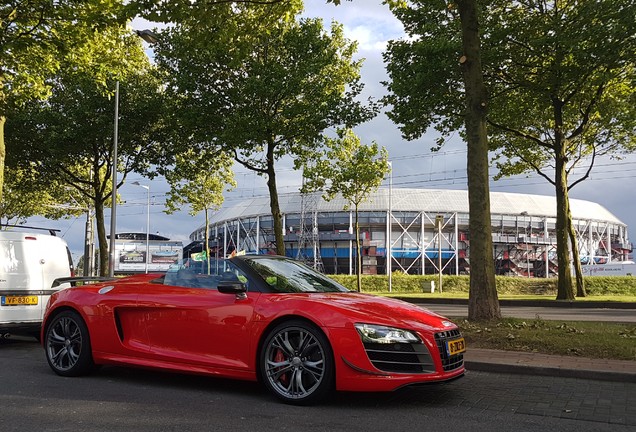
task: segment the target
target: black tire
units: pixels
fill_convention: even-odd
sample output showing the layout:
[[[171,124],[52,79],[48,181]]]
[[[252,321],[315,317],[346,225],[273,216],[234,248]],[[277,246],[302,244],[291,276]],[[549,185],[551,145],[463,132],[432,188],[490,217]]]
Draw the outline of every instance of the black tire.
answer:
[[[55,373],[59,375],[68,377],[85,375],[94,369],[94,364],[92,356],[89,332],[85,322],[79,314],[73,311],[64,311],[57,315],[48,323],[45,335],[45,351],[48,364]]]
[[[307,405],[318,402],[334,389],[335,369],[332,350],[328,340],[321,330],[314,325],[300,320],[293,320],[279,324],[269,332],[261,348],[259,366],[261,378],[268,390],[275,396],[286,403],[297,405]]]

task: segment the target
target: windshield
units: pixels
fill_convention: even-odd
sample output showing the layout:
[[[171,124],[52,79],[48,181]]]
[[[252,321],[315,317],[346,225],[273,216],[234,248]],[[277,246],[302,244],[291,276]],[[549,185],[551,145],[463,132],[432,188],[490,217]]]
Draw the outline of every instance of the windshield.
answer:
[[[244,262],[249,265],[254,271],[258,273],[275,292],[287,293],[306,292],[344,292],[348,291],[345,287],[326,277],[303,264],[297,261],[277,258],[260,258],[256,259],[248,259]]]

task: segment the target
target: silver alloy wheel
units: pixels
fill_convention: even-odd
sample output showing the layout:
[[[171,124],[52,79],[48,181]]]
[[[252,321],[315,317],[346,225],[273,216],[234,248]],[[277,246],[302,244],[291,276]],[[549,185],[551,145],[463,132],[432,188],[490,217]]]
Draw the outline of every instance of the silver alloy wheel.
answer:
[[[82,333],[78,323],[73,317],[63,316],[56,320],[51,326],[47,333],[46,345],[48,358],[52,366],[59,371],[68,371],[76,365],[80,358],[83,340]]]
[[[326,357],[325,350],[318,339],[313,333],[302,327],[290,326],[280,330],[270,338],[265,353],[264,361],[265,378],[270,383],[271,387],[285,399],[303,399],[309,397],[318,389],[325,378],[325,361]]]

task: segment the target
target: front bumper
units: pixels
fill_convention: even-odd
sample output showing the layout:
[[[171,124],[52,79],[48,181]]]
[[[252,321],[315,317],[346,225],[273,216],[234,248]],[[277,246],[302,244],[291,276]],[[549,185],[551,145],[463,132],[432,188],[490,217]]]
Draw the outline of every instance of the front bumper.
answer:
[[[465,372],[463,360],[463,354],[448,356],[443,347],[445,338],[458,336],[459,332],[455,333],[441,332],[437,333],[435,338],[420,336],[424,343],[416,347],[412,352],[406,353],[404,349],[393,347],[395,352],[391,352],[390,346],[383,352],[379,352],[372,347],[365,347],[356,332],[349,329],[331,329],[330,335],[333,345],[336,367],[336,386],[339,391],[362,391],[366,392],[385,391],[392,391],[406,386],[449,381],[463,376]]]

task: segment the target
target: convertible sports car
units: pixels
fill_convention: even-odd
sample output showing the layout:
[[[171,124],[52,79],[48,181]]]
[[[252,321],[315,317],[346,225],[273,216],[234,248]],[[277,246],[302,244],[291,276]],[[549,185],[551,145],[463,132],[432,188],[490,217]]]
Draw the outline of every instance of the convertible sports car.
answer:
[[[297,261],[269,255],[244,255],[212,263],[182,263],[166,273],[137,275],[100,283],[68,288],[53,294],[46,308],[41,338],[48,363],[54,372],[63,376],[77,376],[91,372],[96,365],[125,365],[260,381],[283,402],[295,404],[314,404],[334,389],[344,391],[390,391],[409,385],[450,380],[464,375],[463,355],[465,344],[457,326],[443,317],[401,301],[353,292]]]

